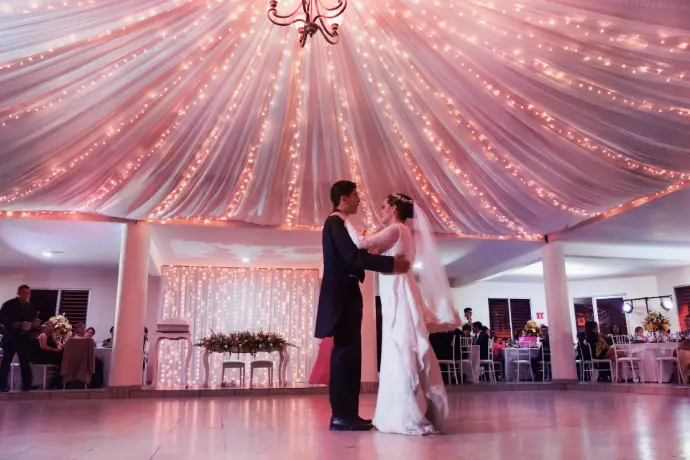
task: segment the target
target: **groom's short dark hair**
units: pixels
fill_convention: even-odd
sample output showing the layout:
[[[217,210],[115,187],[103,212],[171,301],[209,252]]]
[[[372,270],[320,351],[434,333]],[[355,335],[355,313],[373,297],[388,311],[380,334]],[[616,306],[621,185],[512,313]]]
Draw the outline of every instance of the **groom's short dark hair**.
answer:
[[[347,180],[339,181],[332,185],[330,193],[331,198],[334,208],[337,208],[340,204],[342,196],[350,196],[354,190],[355,191],[357,187],[356,183]]]

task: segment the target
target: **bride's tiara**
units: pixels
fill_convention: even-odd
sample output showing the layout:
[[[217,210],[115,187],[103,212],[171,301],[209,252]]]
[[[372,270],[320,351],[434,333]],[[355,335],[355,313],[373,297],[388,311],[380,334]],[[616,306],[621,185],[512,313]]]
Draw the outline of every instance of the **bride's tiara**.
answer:
[[[416,204],[416,201],[411,199],[406,198],[396,193],[392,195],[396,200],[401,201],[408,204]]]

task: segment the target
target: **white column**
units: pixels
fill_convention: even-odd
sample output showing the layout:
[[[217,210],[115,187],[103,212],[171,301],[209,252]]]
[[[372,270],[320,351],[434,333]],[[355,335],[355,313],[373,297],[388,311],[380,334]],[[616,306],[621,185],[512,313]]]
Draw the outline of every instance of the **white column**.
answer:
[[[378,382],[377,347],[376,314],[375,299],[376,291],[375,286],[377,281],[375,272],[366,272],[365,281],[361,287],[363,302],[362,343],[362,383]]]
[[[571,321],[569,309],[569,298],[565,265],[564,249],[561,243],[548,243],[542,249],[542,257],[547,314],[548,320],[552,373],[552,380],[557,381],[576,381],[577,377],[573,347],[573,338]]]
[[[109,386],[116,387],[123,387],[140,386],[142,382],[143,358],[144,323],[146,306],[150,239],[149,234],[148,223],[126,223],[123,233],[120,257],[113,352],[109,381]]]

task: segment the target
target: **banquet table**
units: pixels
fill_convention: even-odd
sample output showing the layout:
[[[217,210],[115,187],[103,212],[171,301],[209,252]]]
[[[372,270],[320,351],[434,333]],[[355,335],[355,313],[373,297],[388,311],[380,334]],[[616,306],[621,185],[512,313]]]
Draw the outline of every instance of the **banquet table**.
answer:
[[[503,349],[504,367],[504,375],[505,381],[514,381],[517,377],[517,371],[514,364],[518,357],[518,348],[507,347]],[[527,365],[524,365],[524,376],[523,380],[532,380],[530,376],[531,368],[527,369]],[[538,347],[529,348],[530,352],[530,358],[538,357],[539,349]],[[521,376],[523,375],[522,368],[521,370]]]
[[[283,348],[270,350],[260,351],[260,353],[278,353],[279,357],[278,376],[279,385],[283,387],[286,383],[286,371],[289,360],[289,355],[287,351],[287,345]],[[209,357],[211,353],[206,349],[203,354],[203,361],[205,373],[203,387],[209,387],[210,369]],[[252,354],[252,351],[239,349],[234,347],[226,351],[230,354]]]
[[[676,347],[676,343],[631,343],[633,356],[642,358],[639,365],[640,373],[635,376],[643,382],[658,382],[658,363],[655,358],[662,357],[672,357]],[[669,382],[673,375],[674,365],[669,361],[662,362],[661,377],[661,382]],[[618,365],[618,380],[632,380],[633,376],[629,365]]]

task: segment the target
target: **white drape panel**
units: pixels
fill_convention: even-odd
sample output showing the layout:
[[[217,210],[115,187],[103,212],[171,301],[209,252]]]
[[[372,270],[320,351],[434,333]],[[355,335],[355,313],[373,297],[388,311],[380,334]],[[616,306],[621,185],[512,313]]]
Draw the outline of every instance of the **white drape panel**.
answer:
[[[300,51],[295,28],[274,26],[266,19],[266,0],[3,0],[0,13],[0,210],[79,210],[139,219],[210,217],[273,225],[320,225],[330,209],[328,186],[345,177],[359,181],[367,223],[376,223],[375,211],[387,193],[404,191],[421,201],[438,231],[496,235],[545,234],[686,178],[690,169],[690,10],[685,0],[550,0],[350,1],[341,29],[341,43],[332,47],[316,36]]]
[[[196,343],[211,332],[256,331],[278,332],[297,348],[290,348],[290,361],[287,371],[287,382],[306,382],[315,357],[316,343],[313,337],[313,329],[318,291],[320,284],[318,270],[304,270],[165,266],[162,271],[162,318],[185,318],[191,326],[192,340]],[[161,346],[158,384],[166,386],[181,384],[185,355],[182,343],[165,341]],[[195,346],[190,369],[190,383],[203,384],[204,372],[201,348]],[[229,357],[215,354],[212,358],[210,384],[220,384],[221,372],[221,361]],[[274,378],[277,385],[278,365],[278,354],[257,354],[258,359],[274,359]],[[265,371],[260,371],[254,383],[267,383]],[[251,355],[240,355],[240,359],[248,362],[253,359]],[[239,379],[237,375],[227,374],[226,381]]]

